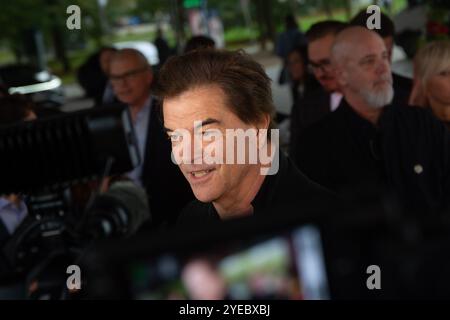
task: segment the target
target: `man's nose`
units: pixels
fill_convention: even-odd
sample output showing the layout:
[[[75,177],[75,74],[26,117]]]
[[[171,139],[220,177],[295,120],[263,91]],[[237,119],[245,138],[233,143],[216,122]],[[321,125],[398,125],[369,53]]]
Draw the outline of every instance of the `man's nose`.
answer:
[[[114,87],[120,88],[125,86],[126,84],[126,82],[124,78],[119,78],[121,79],[115,79],[113,84],[113,88]]]
[[[193,134],[191,146],[191,155],[192,163],[196,163],[197,162],[201,163],[203,158],[203,144],[202,135],[200,134]]]
[[[187,162],[192,164],[199,161],[203,158],[203,150],[201,136],[190,134],[188,135],[183,135],[183,137],[180,150],[183,162]],[[189,152],[186,155],[185,152]]]
[[[390,72],[390,66],[388,60],[381,60],[377,67],[377,73],[382,75]]]

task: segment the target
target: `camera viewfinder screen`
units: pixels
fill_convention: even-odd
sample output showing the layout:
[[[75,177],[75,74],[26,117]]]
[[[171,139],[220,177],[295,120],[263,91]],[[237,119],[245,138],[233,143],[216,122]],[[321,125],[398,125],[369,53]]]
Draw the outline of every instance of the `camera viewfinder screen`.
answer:
[[[279,300],[328,299],[328,286],[320,233],[315,226],[307,225],[285,233],[263,237],[249,241],[233,241],[226,244],[215,245],[204,251],[192,253],[171,252],[160,255],[152,259],[144,261],[134,261],[127,266],[127,274],[128,282],[131,286],[132,298],[149,300],[251,300],[262,299],[266,300],[275,299]]]

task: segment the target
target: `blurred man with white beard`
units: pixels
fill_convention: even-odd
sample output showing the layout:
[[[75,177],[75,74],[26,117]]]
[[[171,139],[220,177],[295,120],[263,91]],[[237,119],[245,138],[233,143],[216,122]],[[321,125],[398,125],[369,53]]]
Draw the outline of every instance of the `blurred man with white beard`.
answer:
[[[427,111],[416,108],[404,108],[392,104],[393,92],[389,56],[382,38],[377,34],[362,27],[349,27],[339,33],[332,47],[332,63],[336,77],[344,97],[338,109],[305,132],[300,139],[300,147],[298,155],[300,169],[312,179],[329,188],[338,192],[342,197],[358,202],[384,204],[389,200],[389,207],[394,206],[408,211],[429,212],[443,210],[449,207],[450,189],[450,136],[446,128]]]

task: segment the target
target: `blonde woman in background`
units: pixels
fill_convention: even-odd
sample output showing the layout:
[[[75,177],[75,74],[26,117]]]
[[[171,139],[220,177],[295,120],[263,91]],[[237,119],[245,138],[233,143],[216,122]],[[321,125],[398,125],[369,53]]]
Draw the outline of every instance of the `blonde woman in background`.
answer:
[[[424,107],[429,107],[439,120],[443,121],[450,129],[450,40],[442,40],[429,43],[418,52],[415,58],[414,65],[414,88],[410,97],[409,104]]]

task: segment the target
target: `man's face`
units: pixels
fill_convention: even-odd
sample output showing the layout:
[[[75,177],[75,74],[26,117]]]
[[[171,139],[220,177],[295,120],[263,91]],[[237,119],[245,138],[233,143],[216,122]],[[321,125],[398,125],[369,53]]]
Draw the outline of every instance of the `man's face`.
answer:
[[[366,38],[358,43],[355,43],[347,48],[353,52],[342,66],[342,71],[339,75],[342,87],[347,88],[346,93],[361,96],[368,105],[375,108],[379,108],[383,107],[391,102],[393,97],[392,78],[388,53],[384,43],[380,37],[374,35]]]
[[[331,67],[330,56],[331,58],[331,50],[335,37],[335,36],[331,34],[326,36],[319,39],[313,41],[308,44],[308,54],[313,73],[316,78],[327,92],[332,92],[338,90],[338,85],[332,68]]]
[[[150,67],[142,64],[138,60],[131,56],[124,56],[112,60],[110,66],[110,74],[109,74],[112,86],[115,94],[120,101],[128,105],[133,106],[139,105],[144,103],[148,96],[151,83],[153,78]]]
[[[302,58],[298,52],[296,51],[292,51],[288,56],[288,69],[291,76],[292,80],[296,81],[300,81],[304,78],[305,74],[305,66]]]
[[[218,270],[214,270],[212,266],[208,262],[200,260],[192,261],[184,268],[182,275],[183,282],[189,293],[189,298],[197,300],[219,300],[224,298],[226,294],[226,289],[224,281]]]
[[[253,182],[249,177],[252,170],[259,170],[256,164],[229,164],[222,160],[222,164],[217,161],[210,165],[205,160],[205,150],[215,142],[208,139],[212,132],[220,132],[223,140],[223,155],[226,156],[226,129],[256,129],[257,125],[246,124],[235,115],[226,104],[224,92],[218,86],[204,86],[191,89],[174,98],[165,99],[163,106],[164,125],[172,142],[172,149],[176,154],[182,147],[192,150],[187,162],[183,160],[179,167],[188,181],[197,199],[203,202],[210,202],[224,200],[237,199],[250,188]],[[201,121],[203,125],[194,130],[197,121]],[[181,136],[180,129],[190,134]],[[202,162],[202,164],[195,164],[195,162]],[[195,143],[195,139],[201,140]],[[233,149],[236,155],[237,149]]]

